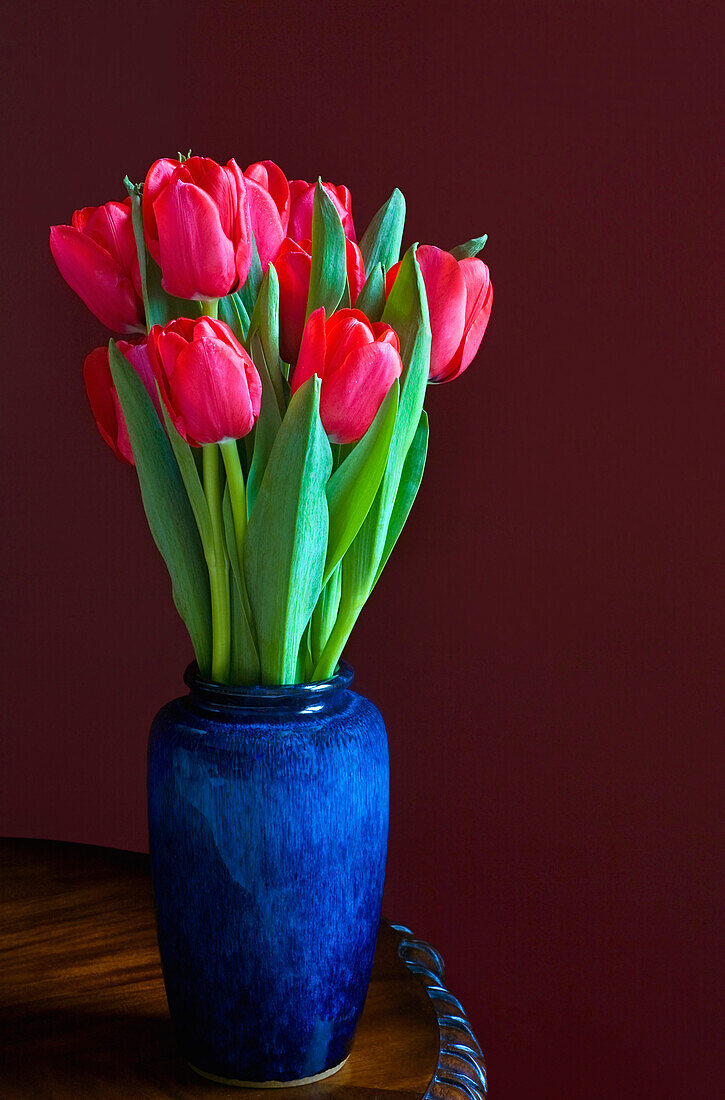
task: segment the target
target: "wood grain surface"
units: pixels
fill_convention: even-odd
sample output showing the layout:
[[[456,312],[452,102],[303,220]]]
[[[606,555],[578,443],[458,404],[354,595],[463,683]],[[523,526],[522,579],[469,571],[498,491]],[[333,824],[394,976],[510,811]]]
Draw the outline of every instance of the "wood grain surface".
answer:
[[[166,1003],[157,946],[147,857],[139,854],[60,842],[0,839],[0,1096],[5,1100],[94,1100],[101,1097],[136,1098],[248,1097],[269,1100],[271,1090],[241,1090],[204,1082],[187,1067],[175,1046]],[[439,1055],[439,1028],[435,1010],[425,989],[398,955],[401,934],[384,921],[380,928],[371,984],[349,1062],[336,1076],[316,1084],[271,1092],[278,1097],[351,1100],[381,1096],[411,1100],[424,1095],[435,1073]]]

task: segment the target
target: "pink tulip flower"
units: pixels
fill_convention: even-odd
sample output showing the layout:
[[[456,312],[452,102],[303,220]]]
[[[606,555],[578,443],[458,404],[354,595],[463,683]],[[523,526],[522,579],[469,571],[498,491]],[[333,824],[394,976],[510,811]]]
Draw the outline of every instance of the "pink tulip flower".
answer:
[[[381,322],[371,323],[362,312],[354,309],[341,309],[326,320],[324,307],[311,314],[305,328],[298,360],[291,382],[292,394],[315,373],[321,378],[320,413],[323,426],[332,443],[348,443],[358,441],[369,428],[392,383],[403,372],[397,333],[388,325]]]
[[[109,365],[108,347],[104,345],[93,350],[84,361],[83,373],[88,399],[101,436],[122,461],[135,465],[127,428]],[[159,415],[161,414],[157,389],[148,356],[146,341],[135,344],[120,340],[115,345],[135,369],[152,399]]]
[[[304,329],[311,270],[311,240],[296,241],[288,237],[283,241],[274,265],[279,280],[280,340],[280,353],[285,362],[292,363],[297,360]],[[365,282],[364,262],[359,247],[353,242],[346,238],[347,275],[353,304]]]
[[[294,180],[289,183],[291,205],[290,210],[288,235],[297,241],[312,239],[312,222],[315,185],[302,180]],[[323,187],[335,206],[340,216],[346,237],[353,242],[357,241],[352,215],[352,203],[350,191],[343,185],[338,186],[328,183],[323,183]]]
[[[131,333],[145,331],[141,281],[131,214],[131,199],[120,202],[111,201],[99,207],[88,207],[74,212],[71,225],[55,225],[50,230],[50,246],[53,257],[63,278],[101,322],[114,332]]]
[[[209,300],[221,298],[246,281],[252,259],[252,239],[248,199],[244,176],[234,159],[222,167],[210,158],[192,157],[182,162],[166,158],[156,161],[149,170],[143,188],[143,211],[144,233],[149,252],[162,269],[162,284],[167,293],[186,299]]]
[[[252,360],[227,325],[220,321],[204,316],[193,320],[184,318],[172,321],[164,327],[154,326],[149,335],[149,358],[166,409],[179,434],[193,447],[243,437],[251,430],[259,414],[262,388],[261,380]]]
[[[275,260],[288,229],[290,206],[289,184],[284,174],[278,166],[271,161],[253,163],[244,171],[252,228],[263,271],[265,273],[270,263]]]
[[[434,246],[424,245],[417,249],[417,257],[426,289],[432,334],[431,360],[429,382],[448,382],[458,377],[470,364],[479,348],[491,314],[493,299],[493,292],[488,267],[478,258],[455,259],[451,254]],[[400,267],[400,262],[388,271],[386,287],[389,294]]]

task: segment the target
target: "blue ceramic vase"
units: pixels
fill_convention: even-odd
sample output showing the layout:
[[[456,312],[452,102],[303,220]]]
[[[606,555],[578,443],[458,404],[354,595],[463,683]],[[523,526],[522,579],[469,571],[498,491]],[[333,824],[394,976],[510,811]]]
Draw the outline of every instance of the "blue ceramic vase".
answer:
[[[154,719],[149,742],[148,777],[150,850],[160,952],[171,1018],[185,1059],[202,1075],[238,1084],[294,1083],[334,1073],[348,1056],[369,983],[381,908],[387,845],[389,789],[387,737],[382,717],[370,701],[350,690],[352,670],[342,663],[334,679],[301,686],[236,688],[203,681],[193,664],[184,676],[191,693],[166,705]]]

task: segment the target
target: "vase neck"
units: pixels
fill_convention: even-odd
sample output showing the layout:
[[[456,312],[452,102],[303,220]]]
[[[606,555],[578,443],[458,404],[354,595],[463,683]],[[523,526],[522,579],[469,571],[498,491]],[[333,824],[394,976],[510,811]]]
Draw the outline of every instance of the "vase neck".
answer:
[[[312,713],[327,708],[339,694],[347,690],[353,679],[353,670],[349,664],[340,661],[335,676],[327,680],[287,685],[230,685],[207,680],[200,675],[196,662],[192,662],[185,671],[184,679],[189,689],[189,697],[192,704],[207,711],[218,713],[222,712],[281,711],[293,713]]]

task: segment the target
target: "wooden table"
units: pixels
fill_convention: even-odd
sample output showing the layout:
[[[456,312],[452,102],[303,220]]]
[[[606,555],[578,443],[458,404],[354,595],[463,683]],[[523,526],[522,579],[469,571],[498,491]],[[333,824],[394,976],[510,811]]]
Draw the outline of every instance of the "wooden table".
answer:
[[[231,1088],[204,1082],[190,1071],[175,1049],[165,997],[156,941],[148,857],[134,853],[60,842],[0,839],[0,1096],[5,1100],[94,1100],[98,1098],[223,1098],[269,1100],[269,1090]],[[482,1054],[459,1003],[443,986],[443,963],[435,950],[416,939],[404,927],[381,922],[372,979],[351,1056],[341,1071],[323,1082],[284,1090],[285,1100],[419,1100],[481,1100],[486,1094]]]

